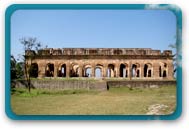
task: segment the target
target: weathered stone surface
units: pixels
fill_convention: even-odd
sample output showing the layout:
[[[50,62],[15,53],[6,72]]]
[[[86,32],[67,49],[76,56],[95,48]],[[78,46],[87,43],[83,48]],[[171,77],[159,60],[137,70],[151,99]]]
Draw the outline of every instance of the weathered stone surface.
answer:
[[[102,91],[107,90],[112,87],[127,87],[138,88],[136,87],[145,88],[157,88],[163,86],[174,86],[176,85],[176,81],[143,81],[145,80],[138,81],[134,80],[128,81],[121,80],[123,81],[118,81],[100,80],[85,80],[87,79],[81,80],[83,79],[77,80],[63,80],[51,79],[45,80],[37,79],[31,81],[31,86],[34,88],[39,88],[44,89],[42,88],[49,89],[65,89],[63,90],[70,89],[79,89],[94,90],[98,90]],[[17,80],[15,83],[15,87],[27,87],[27,82],[24,80]]]
[[[155,88],[163,86],[176,86],[176,81],[172,80],[168,81],[162,81],[150,80],[152,81],[148,80],[149,81],[141,80],[132,80],[130,81],[107,81],[107,85],[109,88],[112,87],[130,87],[137,88],[135,87],[148,88]]]
[[[31,85],[33,88],[44,89],[53,89],[51,90],[55,89],[62,90],[60,89],[64,90],[68,90],[73,89],[71,90],[78,89],[93,90],[97,90],[102,91],[107,90],[107,86],[106,81],[98,80],[55,80],[51,79],[53,80],[31,80]],[[19,87],[23,88],[27,87],[27,82],[24,80],[17,80],[15,86],[15,87]]]
[[[35,70],[33,73],[36,77],[40,78],[49,77],[95,77],[99,76],[101,78],[107,77],[114,78],[139,79],[143,79],[145,80],[152,79],[165,80],[165,79],[169,80],[173,79],[173,58],[172,51],[168,50],[164,50],[162,53],[160,50],[153,50],[149,48],[142,49],[140,48],[133,48],[129,49],[125,48],[72,48],[56,49],[51,48],[47,49],[44,49],[37,52],[31,51],[26,52],[27,61],[29,62],[31,54],[33,58],[32,61],[32,65],[35,66]],[[97,76],[97,70],[100,70],[100,74]],[[90,69],[90,72],[87,73],[87,69]]]

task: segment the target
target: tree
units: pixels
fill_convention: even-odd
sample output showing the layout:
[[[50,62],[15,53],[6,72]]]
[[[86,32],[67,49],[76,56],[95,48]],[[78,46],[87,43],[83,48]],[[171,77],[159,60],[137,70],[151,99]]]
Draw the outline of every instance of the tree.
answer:
[[[37,51],[41,46],[41,43],[37,41],[37,38],[31,37],[27,38],[24,38],[20,39],[20,43],[25,47],[23,47],[24,51],[23,59],[24,65],[24,69],[25,79],[26,79],[29,92],[30,94],[31,86],[31,73],[30,75],[31,67],[33,66],[31,66],[33,59],[35,55],[35,51],[36,53]]]
[[[11,67],[11,81],[17,78],[16,75],[16,61],[13,55],[11,55],[11,61],[10,59]]]
[[[174,72],[173,70],[174,76],[176,74],[177,66],[177,62],[178,52],[177,54],[176,47],[177,49],[176,44],[177,43],[173,44],[170,44],[169,47],[175,51],[176,51],[176,52],[173,56],[173,60]]]
[[[24,74],[24,69],[23,71],[24,67],[24,63],[22,62],[17,62],[16,65],[16,78],[18,79],[23,78]]]

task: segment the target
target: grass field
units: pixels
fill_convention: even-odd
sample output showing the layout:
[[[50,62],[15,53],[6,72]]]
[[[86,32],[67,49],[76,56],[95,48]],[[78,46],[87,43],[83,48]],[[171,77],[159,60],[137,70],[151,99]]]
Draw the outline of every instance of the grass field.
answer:
[[[37,115],[59,115],[68,114],[66,115],[75,114],[82,114],[86,115],[90,114],[99,115],[97,114],[104,115],[112,115],[116,114],[121,115],[138,115],[149,114],[147,115],[156,114],[170,114],[174,112],[176,105],[176,86],[167,86],[159,88],[144,88],[130,89],[125,87],[119,88],[112,88],[108,91],[93,91],[77,90],[61,91],[39,90],[33,89],[30,95],[26,89],[14,89],[14,90],[11,96],[11,106],[13,111],[17,114],[21,114],[30,115],[28,114]]]

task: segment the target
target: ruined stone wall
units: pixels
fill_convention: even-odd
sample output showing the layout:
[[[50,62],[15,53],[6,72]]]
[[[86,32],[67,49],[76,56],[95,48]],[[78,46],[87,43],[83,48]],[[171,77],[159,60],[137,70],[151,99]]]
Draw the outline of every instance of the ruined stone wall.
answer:
[[[165,86],[176,86],[176,81],[174,80],[165,81],[149,80],[148,81],[144,80],[132,81],[134,80],[129,81],[121,80],[117,81],[105,80],[63,80],[59,79],[61,80],[54,79],[56,80],[51,79],[45,80],[36,79],[38,80],[32,80],[31,82],[31,86],[34,88],[42,89],[59,90],[76,90],[80,89],[89,90],[96,90],[103,91],[113,87],[123,87],[136,88],[134,87],[143,88],[151,88]],[[15,87],[18,87],[23,88],[27,87],[27,82],[23,80],[17,80],[15,83]]]
[[[80,89],[89,90],[101,90],[99,91],[107,90],[107,85],[106,81],[98,80],[56,80],[51,79],[47,80],[31,80],[31,86],[32,88],[43,89],[60,90],[76,90]],[[15,83],[15,87],[20,88],[26,88],[27,86],[27,82],[24,80],[17,80]]]
[[[173,77],[173,64],[172,60],[168,59],[155,59],[151,60],[147,59],[119,59],[121,60],[115,59],[104,59],[106,60],[98,59],[77,59],[79,60],[73,59],[68,60],[62,59],[37,59],[33,61],[33,63],[37,63],[39,67],[39,77],[45,77],[45,71],[47,64],[54,64],[54,77],[58,77],[58,73],[57,72],[59,68],[60,67],[64,64],[66,64],[67,71],[67,77],[69,77],[70,70],[73,64],[74,65],[78,65],[79,69],[79,77],[82,77],[82,71],[85,67],[87,65],[91,67],[92,73],[92,77],[95,77],[95,69],[97,66],[101,66],[102,68],[102,77],[107,77],[106,73],[108,68],[109,63],[114,65],[115,76],[113,77],[121,77],[119,76],[120,70],[120,65],[123,64],[127,65],[128,69],[130,69],[131,69],[133,64],[139,64],[139,65],[138,69],[140,70],[140,74],[139,76],[140,78],[144,78],[144,65],[147,64],[151,64],[152,66],[152,74],[150,78],[162,78],[160,77],[159,76],[159,68],[162,62],[167,64],[167,78],[172,79]],[[131,71],[129,70],[128,71],[128,78],[131,73]]]
[[[32,61],[33,64],[36,64],[37,68],[37,78],[50,77],[87,77],[96,77],[96,73],[95,71],[97,68],[100,69],[100,74],[101,78],[111,77],[118,78],[141,79],[173,79],[173,64],[172,53],[169,49],[162,52],[160,50],[144,49],[112,49],[114,48],[109,49],[105,49],[99,48],[99,49],[69,48],[64,49],[50,49],[42,50],[37,53],[31,52],[35,55]],[[91,71],[89,76],[85,71],[89,68]],[[27,56],[29,57],[29,53]]]
[[[167,81],[161,81],[155,80],[151,81],[147,80],[149,81],[145,81],[139,80],[141,81],[107,81],[107,86],[108,88],[115,87],[123,87],[138,88],[152,88],[164,86],[176,86],[176,81],[173,80],[169,81],[171,80]]]

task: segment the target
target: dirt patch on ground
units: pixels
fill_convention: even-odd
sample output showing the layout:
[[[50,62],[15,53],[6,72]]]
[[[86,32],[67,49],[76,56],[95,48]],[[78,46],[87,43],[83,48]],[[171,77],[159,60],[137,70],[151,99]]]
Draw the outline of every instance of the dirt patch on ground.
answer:
[[[169,106],[162,104],[153,104],[155,105],[150,105],[148,108],[147,116],[148,115],[164,115],[166,110],[170,107]]]

